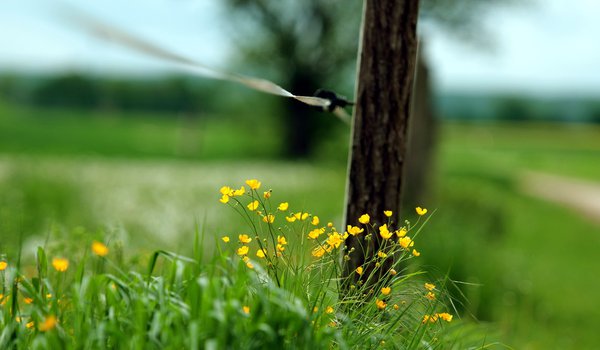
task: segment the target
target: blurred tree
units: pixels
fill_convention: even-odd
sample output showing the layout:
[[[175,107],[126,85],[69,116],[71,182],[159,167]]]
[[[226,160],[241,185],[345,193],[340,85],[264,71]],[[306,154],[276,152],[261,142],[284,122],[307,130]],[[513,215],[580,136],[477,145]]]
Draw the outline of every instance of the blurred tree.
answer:
[[[342,80],[351,81],[358,43],[358,27],[360,19],[360,1],[308,0],[226,0],[231,14],[236,19],[231,21],[241,37],[243,56],[246,62],[253,65],[263,72],[269,68],[280,74],[276,79],[281,85],[296,94],[311,95],[320,87],[339,92]],[[285,156],[296,158],[306,157],[311,154],[319,137],[325,137],[336,120],[301,104],[287,100],[282,100],[285,110],[282,115],[287,149],[283,150]]]

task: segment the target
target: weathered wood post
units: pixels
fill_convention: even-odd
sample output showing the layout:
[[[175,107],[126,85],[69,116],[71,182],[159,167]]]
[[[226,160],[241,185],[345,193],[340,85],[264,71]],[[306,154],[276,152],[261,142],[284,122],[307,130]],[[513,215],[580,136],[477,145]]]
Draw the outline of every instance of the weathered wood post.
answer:
[[[388,219],[383,215],[383,210],[392,210],[396,216],[400,211],[403,167],[405,162],[408,122],[409,117],[417,48],[416,28],[419,4],[419,0],[364,0],[364,7],[356,91],[347,187],[345,220],[347,224],[356,225],[358,217],[365,213],[370,213],[372,222],[383,223]],[[368,252],[372,253],[377,251],[381,241],[379,235],[366,243],[363,236],[349,236],[345,242],[347,249],[356,248],[344,265],[343,277],[348,277],[346,285],[360,279],[366,280],[368,276],[376,271],[374,264],[364,265],[365,261],[374,260],[364,256],[362,246],[370,246]],[[363,266],[364,271],[361,278],[354,271],[359,266]]]

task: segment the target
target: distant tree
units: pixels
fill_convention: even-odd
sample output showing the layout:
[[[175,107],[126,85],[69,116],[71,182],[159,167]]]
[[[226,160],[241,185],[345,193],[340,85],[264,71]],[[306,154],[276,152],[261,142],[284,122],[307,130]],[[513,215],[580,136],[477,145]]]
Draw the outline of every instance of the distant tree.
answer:
[[[34,103],[45,106],[66,106],[88,108],[97,106],[98,102],[98,90],[96,84],[91,78],[76,74],[70,74],[50,79],[42,84],[32,93],[32,99]]]
[[[271,70],[279,73],[276,79],[281,85],[296,94],[312,95],[318,88],[325,88],[339,92],[343,81],[351,81],[358,43],[358,25],[360,18],[360,1],[304,0],[226,0],[233,18],[232,22],[239,33],[240,43],[244,60],[263,71]],[[296,158],[306,157],[311,154],[319,137],[326,137],[335,120],[304,105],[287,100],[281,100],[284,110],[282,114],[286,144],[285,156]]]

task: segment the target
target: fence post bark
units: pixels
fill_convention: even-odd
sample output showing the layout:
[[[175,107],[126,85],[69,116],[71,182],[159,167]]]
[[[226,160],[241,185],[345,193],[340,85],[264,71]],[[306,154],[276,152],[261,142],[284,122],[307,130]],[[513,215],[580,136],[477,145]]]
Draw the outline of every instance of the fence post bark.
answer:
[[[370,213],[372,222],[385,223],[387,219],[383,214],[383,210],[392,210],[396,216],[400,213],[403,168],[405,161],[407,142],[407,134],[413,85],[417,47],[416,29],[419,0],[365,0],[364,5],[356,91],[346,196],[346,207],[345,218],[346,224],[356,225],[358,217],[365,213]],[[349,236],[345,243],[347,251],[355,249],[344,262],[343,276],[345,289],[360,279],[365,280],[371,275],[390,268],[392,262],[387,266],[376,267],[374,263],[364,263],[373,260],[371,255],[376,254],[381,243],[381,239],[378,235],[367,241],[363,236]],[[361,277],[353,271],[360,265],[364,271]]]

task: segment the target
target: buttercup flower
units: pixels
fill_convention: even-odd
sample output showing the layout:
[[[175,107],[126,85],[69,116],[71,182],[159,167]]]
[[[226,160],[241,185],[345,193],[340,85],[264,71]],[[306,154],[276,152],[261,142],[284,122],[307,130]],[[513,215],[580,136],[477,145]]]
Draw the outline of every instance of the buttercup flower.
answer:
[[[314,249],[313,249],[312,253],[311,253],[313,257],[319,258],[323,256],[324,255],[326,251],[322,246],[319,246]]]
[[[393,233],[388,230],[387,225],[388,224],[385,224],[379,227],[380,235],[382,238],[387,240],[388,239],[392,237]]]
[[[247,244],[251,242],[253,240],[246,234],[240,234],[238,237],[240,243],[245,244]]]
[[[277,209],[281,211],[287,211],[289,207],[289,203],[287,202],[282,202],[284,203],[280,203]]]
[[[378,251],[377,256],[378,254],[378,257],[382,258],[386,258],[388,256],[385,252],[381,251]]]
[[[286,215],[286,221],[290,222],[291,223],[296,221],[298,219],[294,216],[296,215],[294,215],[287,217]]]
[[[220,188],[220,193],[225,196],[232,196],[233,194],[233,189],[232,189],[228,186],[224,186]]]
[[[265,191],[263,195],[265,199],[269,199],[271,196],[271,190],[267,191]]]
[[[250,211],[253,211],[257,209],[259,205],[259,202],[256,200],[254,200],[254,201],[248,204],[247,206]]]
[[[312,230],[308,233],[308,237],[311,239],[315,239],[319,237],[319,236],[325,232],[325,229],[323,228],[317,228]]]
[[[415,249],[414,248],[412,252],[413,256],[417,257],[421,255],[422,254]]]
[[[227,236],[223,236],[221,239],[226,243],[228,243],[230,240],[231,239]]]
[[[381,291],[382,295],[386,296],[390,294],[391,290],[391,287],[385,287],[381,288]]]
[[[234,190],[232,196],[240,196],[244,195],[246,191],[244,186],[241,186],[240,189],[236,190]]]
[[[52,315],[51,315],[47,317],[46,318],[39,326],[38,329],[43,332],[49,331],[56,327],[57,321],[56,317]]]
[[[328,314],[332,314],[334,312],[334,308],[331,306],[327,306],[326,310],[324,311]]]
[[[243,312],[248,315],[250,313],[250,309],[249,306],[243,306],[242,309]]]
[[[424,285],[427,290],[431,291],[435,289],[437,287],[433,284],[429,283],[425,283],[425,285]]]
[[[5,261],[0,261],[0,271],[4,271],[8,266],[7,262]]]
[[[406,249],[413,246],[414,244],[414,243],[410,237],[406,236],[401,238],[398,241],[401,247],[405,248]]]
[[[352,235],[355,236],[363,232],[365,230],[362,228],[358,228],[360,227],[348,225],[347,228],[347,232]]]
[[[387,217],[391,217],[393,214],[393,212],[389,210],[385,210],[387,211],[384,211],[384,215]]]
[[[249,250],[249,247],[247,246],[243,246],[237,249],[237,254],[241,256],[247,255]]]
[[[360,267],[355,268],[357,269],[355,270],[358,275],[362,275],[363,273],[363,268],[359,266]]]
[[[100,242],[96,241],[95,240],[92,244],[92,252],[96,255],[102,257],[106,256],[109,252],[109,250],[107,246]]]
[[[386,303],[382,300],[376,299],[376,305],[378,309],[382,310],[386,308],[387,304],[388,303]]]
[[[370,221],[370,216],[368,214],[364,214],[360,216],[358,220],[361,224],[368,224]]]
[[[62,272],[66,271],[68,269],[69,263],[68,259],[64,258],[54,258],[53,257],[52,264],[56,271]]]
[[[426,214],[428,210],[424,208],[418,207],[416,207],[416,210],[417,214],[421,216]]]
[[[260,249],[256,252],[256,256],[260,258],[265,258],[266,254],[267,253],[265,249]]]
[[[262,218],[263,222],[268,223],[273,223],[275,219],[275,216],[271,214],[269,214],[267,215]]]
[[[255,179],[248,179],[250,180],[246,180],[246,184],[253,190],[256,190],[260,188],[261,184],[261,182]]]
[[[313,216],[311,222],[311,224],[315,226],[319,225],[320,221],[318,216]]]
[[[405,236],[407,234],[407,230],[404,228],[402,228],[396,231],[396,235],[400,238]]]
[[[229,196],[225,194],[218,200],[222,203],[225,204],[229,202]]]
[[[435,294],[431,292],[429,292],[424,296],[428,299],[431,300],[435,300]]]

